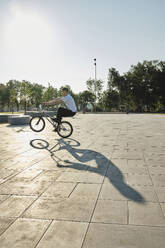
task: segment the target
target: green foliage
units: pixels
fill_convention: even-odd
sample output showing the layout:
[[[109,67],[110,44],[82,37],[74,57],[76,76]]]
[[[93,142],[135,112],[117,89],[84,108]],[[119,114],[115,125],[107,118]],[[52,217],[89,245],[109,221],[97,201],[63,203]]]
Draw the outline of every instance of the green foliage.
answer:
[[[75,94],[69,85],[65,85],[69,90],[69,92],[75,100],[77,106],[80,105],[84,108],[89,104],[93,105],[93,109],[100,111],[103,110],[110,111],[113,109],[126,109],[129,111],[161,111],[165,110],[165,61],[152,60],[154,61],[144,61],[131,67],[129,71],[122,75],[114,68],[110,68],[108,72],[107,90],[103,92],[103,80],[98,80],[96,81],[92,79],[87,80],[86,84],[88,90]],[[15,80],[11,80],[6,84],[0,83],[0,108],[3,109],[6,105],[11,109],[17,107],[17,111],[22,106],[26,111],[27,107],[34,108],[32,107],[38,108],[43,102],[48,101],[58,96],[61,96],[61,91],[62,87],[58,90],[50,85],[47,88],[41,85],[23,80],[22,82]]]
[[[112,109],[113,108],[118,109],[119,107],[119,103],[120,97],[119,99],[119,94],[116,90],[110,89],[109,89],[103,93],[103,98],[102,100],[104,109],[106,110],[104,111],[111,111]]]
[[[114,68],[109,69],[108,78],[108,89],[112,90],[116,90],[119,94],[119,99],[120,105],[126,105],[129,110],[138,111],[144,111],[144,109],[151,111],[157,111],[162,108],[165,104],[165,62],[156,60],[154,61],[145,61],[134,66],[131,66],[130,70],[122,76],[120,75],[118,71]]]
[[[57,97],[57,89],[49,85],[48,88],[45,89],[43,96],[43,102],[48,102],[46,101],[52,100],[52,99]]]
[[[93,79],[88,79],[86,83],[88,91],[92,92],[95,96],[96,98],[96,100],[100,98],[101,96],[102,91],[103,87],[103,81],[101,80],[96,80],[96,81]]]
[[[4,84],[0,84],[0,104],[3,106],[8,103],[8,93],[7,88]]]
[[[95,101],[95,95],[90,91],[86,90],[84,91],[79,93],[79,103],[82,107],[84,109],[86,108],[88,103],[92,104],[93,106]]]
[[[12,108],[12,112],[14,107],[16,104],[17,106],[17,111],[19,108],[18,100],[20,89],[20,82],[16,80],[10,80],[6,85],[7,93],[6,98],[7,96],[7,103],[10,108]]]

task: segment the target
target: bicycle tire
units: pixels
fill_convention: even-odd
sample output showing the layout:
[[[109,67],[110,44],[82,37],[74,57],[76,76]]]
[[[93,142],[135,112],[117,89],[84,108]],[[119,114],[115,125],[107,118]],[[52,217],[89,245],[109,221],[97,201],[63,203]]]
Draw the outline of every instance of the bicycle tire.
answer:
[[[32,117],[29,123],[31,129],[36,132],[41,132],[45,127],[45,119],[44,121],[43,117],[35,116],[36,117]],[[42,121],[42,123],[41,125],[40,123],[41,127],[40,129],[36,129],[35,126],[36,125],[40,124],[38,123]]]
[[[58,135],[63,138],[67,138],[71,136],[73,132],[73,128],[70,122],[66,121],[62,121],[62,122],[58,124],[57,131]],[[69,129],[70,129],[68,134],[64,135],[61,131],[62,129],[62,125],[68,125]]]

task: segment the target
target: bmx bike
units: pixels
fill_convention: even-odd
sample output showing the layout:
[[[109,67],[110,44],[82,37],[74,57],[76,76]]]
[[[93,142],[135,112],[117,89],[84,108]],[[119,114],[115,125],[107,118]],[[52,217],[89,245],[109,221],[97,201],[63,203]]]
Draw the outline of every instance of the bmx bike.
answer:
[[[32,117],[29,123],[31,129],[36,132],[41,132],[45,127],[46,123],[44,119],[44,117],[51,123],[55,130],[58,134],[59,136],[63,138],[67,138],[70,137],[73,131],[73,128],[70,122],[67,121],[55,122],[51,116],[43,110]]]

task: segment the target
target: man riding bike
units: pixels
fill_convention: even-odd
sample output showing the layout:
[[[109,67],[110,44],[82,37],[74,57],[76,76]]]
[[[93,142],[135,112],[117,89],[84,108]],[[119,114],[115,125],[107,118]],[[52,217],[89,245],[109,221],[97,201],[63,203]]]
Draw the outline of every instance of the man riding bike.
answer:
[[[57,115],[57,117],[56,118],[52,118],[53,121],[60,123],[63,116],[64,117],[71,117],[75,115],[77,111],[77,108],[75,102],[73,98],[69,93],[68,88],[64,87],[62,90],[62,97],[57,98],[53,100],[49,101],[44,104],[49,105],[51,105],[63,103],[65,104],[67,108],[60,107],[58,110]]]

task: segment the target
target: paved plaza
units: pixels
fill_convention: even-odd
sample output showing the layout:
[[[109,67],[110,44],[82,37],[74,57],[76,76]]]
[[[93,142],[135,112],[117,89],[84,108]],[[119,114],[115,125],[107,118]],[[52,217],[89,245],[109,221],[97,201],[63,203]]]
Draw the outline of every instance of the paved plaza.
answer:
[[[0,124],[0,248],[7,248],[87,248],[165,248],[165,115],[153,114],[79,114],[74,118],[68,118],[75,130],[69,139],[61,139],[56,133],[52,132],[52,127],[47,123],[45,130],[40,133],[35,133],[27,126],[11,126],[7,124]]]

